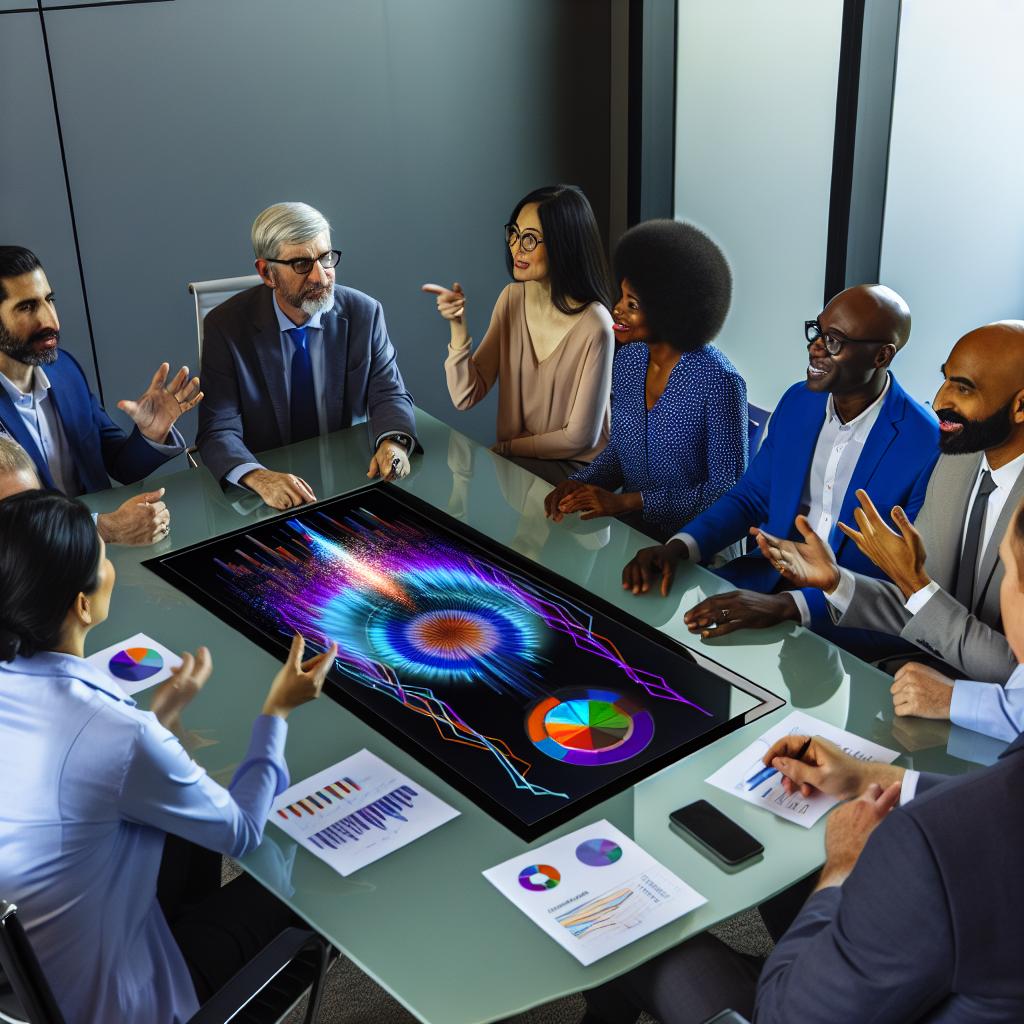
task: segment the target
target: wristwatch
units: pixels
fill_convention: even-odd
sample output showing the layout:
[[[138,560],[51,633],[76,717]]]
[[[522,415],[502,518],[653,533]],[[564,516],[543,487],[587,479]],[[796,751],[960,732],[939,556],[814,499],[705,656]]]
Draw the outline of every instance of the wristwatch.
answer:
[[[389,434],[386,440],[392,441],[405,448],[407,454],[412,452],[414,445],[414,441],[409,435],[402,433]]]

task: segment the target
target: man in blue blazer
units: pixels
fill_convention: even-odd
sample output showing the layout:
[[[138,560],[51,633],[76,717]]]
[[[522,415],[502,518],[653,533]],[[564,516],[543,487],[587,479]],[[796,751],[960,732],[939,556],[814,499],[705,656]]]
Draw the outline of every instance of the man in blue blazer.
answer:
[[[639,594],[658,582],[666,595],[680,559],[708,559],[758,526],[778,536],[794,536],[796,515],[807,514],[816,533],[835,551],[838,563],[862,574],[877,576],[881,573],[839,529],[836,522],[852,514],[858,487],[883,495],[884,508],[900,503],[912,520],[923,502],[929,476],[937,458],[938,423],[932,413],[905,393],[888,367],[910,336],[910,314],[904,299],[882,285],[860,285],[835,295],[816,320],[805,324],[809,358],[806,380],[788,389],[772,416],[767,436],[744,476],[731,490],[664,545],[642,549],[623,570],[623,587]],[[820,589],[789,590],[774,566],[756,550],[715,570],[739,589],[706,599],[685,614],[689,631],[708,637],[741,628],[761,628],[785,621],[797,621],[861,656],[876,657],[901,649],[898,641],[877,632],[836,627]]]
[[[404,384],[378,301],[356,290],[335,284],[335,269],[341,253],[331,248],[330,226],[322,214],[304,203],[279,203],[261,212],[251,228],[256,267],[264,283],[237,295],[211,311],[205,319],[201,374],[206,392],[196,440],[204,462],[219,482],[249,487],[273,508],[285,509],[317,499],[306,482],[293,474],[275,472],[262,467],[255,453],[325,434],[367,419],[374,450],[367,476],[400,477],[409,473],[409,456],[417,448],[412,398]]]
[[[174,426],[178,418],[202,400],[198,377],[190,380],[185,366],[168,382],[169,366],[163,363],[138,401],[123,400],[117,404],[136,424],[128,434],[113,422],[93,394],[76,359],[59,348],[60,325],[51,288],[38,258],[22,246],[0,246],[0,433],[11,436],[32,458],[42,484],[75,496],[111,487],[111,478],[122,483],[134,483],[185,450],[185,442]],[[169,521],[155,491],[151,500],[124,505],[117,537],[105,533],[105,539],[142,543],[140,536],[157,524],[166,535]]]

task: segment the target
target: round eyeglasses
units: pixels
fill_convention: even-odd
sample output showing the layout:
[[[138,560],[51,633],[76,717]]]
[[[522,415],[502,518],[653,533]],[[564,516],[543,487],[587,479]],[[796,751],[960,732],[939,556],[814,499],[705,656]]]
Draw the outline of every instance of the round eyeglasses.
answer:
[[[837,338],[826,332],[822,331],[820,324],[817,320],[807,320],[805,324],[805,335],[808,347],[820,338],[829,354],[835,356],[839,354],[846,343],[874,344],[892,344],[892,342],[875,339]]]
[[[330,250],[314,258],[304,257],[299,257],[287,260],[273,259],[267,259],[266,262],[287,265],[299,276],[307,276],[313,268],[314,263],[319,263],[323,268],[328,269],[335,267],[339,262],[342,255],[341,250]]]
[[[505,229],[506,240],[510,249],[514,249],[517,243],[523,252],[533,252],[538,245],[543,243],[543,238],[532,231],[528,230],[521,233],[514,224],[506,224]]]

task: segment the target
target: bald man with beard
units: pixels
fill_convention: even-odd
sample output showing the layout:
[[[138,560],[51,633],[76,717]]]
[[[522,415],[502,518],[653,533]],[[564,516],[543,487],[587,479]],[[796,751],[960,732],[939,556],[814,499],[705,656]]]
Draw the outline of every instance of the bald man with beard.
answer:
[[[639,594],[656,585],[666,596],[679,560],[708,560],[724,547],[747,537],[753,527],[797,539],[793,519],[801,512],[841,565],[861,574],[880,575],[879,570],[835,527],[838,519],[851,514],[857,488],[872,487],[891,504],[902,504],[912,518],[923,503],[928,478],[937,457],[938,429],[934,415],[903,391],[889,367],[910,336],[911,316],[905,300],[883,285],[859,285],[837,294],[804,330],[808,352],[806,379],[788,389],[772,415],[767,436],[743,478],[710,508],[692,520],[665,545],[641,549],[623,571],[623,587]],[[708,637],[790,621],[799,622],[862,657],[877,657],[910,647],[885,634],[835,625],[820,589],[792,586],[758,550],[715,570],[739,589],[709,597],[685,613],[689,631]]]
[[[882,630],[907,640],[953,668],[956,680],[930,666],[913,662],[899,668],[892,688],[895,714],[941,719],[1006,739],[1015,737],[1024,723],[1024,708],[1012,712],[1003,686],[1018,665],[1003,632],[999,598],[1004,569],[999,559],[999,543],[1024,492],[1024,321],[1002,321],[973,330],[958,341],[942,368],[944,380],[932,405],[940,421],[940,456],[928,486],[924,504],[913,526],[903,508],[874,499],[870,488],[859,493],[860,507],[854,511],[855,528],[848,520],[839,528],[890,580],[875,579],[843,568],[801,519],[797,521],[802,543],[760,534],[759,549],[793,585],[821,587],[838,625]],[[879,509],[890,516],[895,529],[888,526]]]

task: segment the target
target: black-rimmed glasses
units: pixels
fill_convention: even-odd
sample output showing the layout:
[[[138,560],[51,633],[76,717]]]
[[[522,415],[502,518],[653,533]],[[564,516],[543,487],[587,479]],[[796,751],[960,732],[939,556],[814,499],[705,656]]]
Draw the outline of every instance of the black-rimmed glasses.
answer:
[[[513,224],[505,224],[505,230],[506,240],[509,247],[515,248],[517,243],[523,252],[531,252],[535,250],[538,245],[543,243],[543,238],[530,230],[522,232]]]
[[[835,356],[839,354],[846,343],[881,344],[892,344],[892,342],[876,339],[837,338],[822,330],[817,319],[805,321],[805,334],[808,346],[820,339],[829,354]]]
[[[342,255],[341,250],[330,250],[314,258],[306,257],[299,257],[287,260],[273,259],[267,259],[266,262],[287,265],[299,276],[307,276],[313,268],[314,263],[319,263],[323,268],[328,269],[335,267],[339,262]]]

